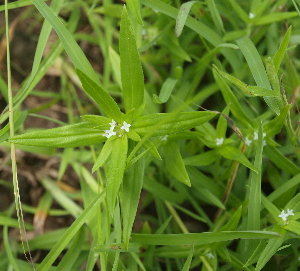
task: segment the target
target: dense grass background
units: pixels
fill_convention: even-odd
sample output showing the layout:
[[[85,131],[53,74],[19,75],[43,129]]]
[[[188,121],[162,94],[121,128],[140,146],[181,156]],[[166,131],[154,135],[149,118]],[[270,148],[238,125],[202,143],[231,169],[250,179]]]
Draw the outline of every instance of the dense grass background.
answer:
[[[240,0],[172,1],[146,0],[110,1],[54,0],[50,2],[20,0],[0,6],[2,40],[0,54],[1,130],[0,215],[1,235],[0,270],[242,270],[298,270],[300,265],[299,235],[300,227],[299,185],[300,181],[299,70],[300,17],[298,1]],[[116,120],[116,136],[108,138],[102,134],[112,127],[112,120]],[[131,125],[128,131],[124,130],[125,122]]]

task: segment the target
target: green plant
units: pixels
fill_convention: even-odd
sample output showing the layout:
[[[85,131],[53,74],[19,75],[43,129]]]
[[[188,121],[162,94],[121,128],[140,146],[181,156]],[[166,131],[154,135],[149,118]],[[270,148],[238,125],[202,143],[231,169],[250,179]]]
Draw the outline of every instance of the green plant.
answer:
[[[97,1],[66,1],[65,5],[72,5],[67,26],[63,26],[57,14],[64,6],[63,1],[52,1],[50,8],[43,1],[31,0],[45,19],[40,36],[31,73],[14,99],[8,91],[10,121],[1,131],[2,145],[11,147],[13,158],[16,144],[19,148],[36,152],[54,151],[61,161],[57,183],[44,176],[40,184],[47,190],[36,210],[24,205],[23,209],[33,213],[60,213],[51,207],[54,199],[75,220],[70,227],[33,238],[23,250],[49,249],[47,256],[35,265],[37,270],[81,270],[79,265],[86,264],[86,270],[92,270],[97,262],[103,270],[187,270],[201,266],[202,270],[255,270],[285,268],[292,260],[291,270],[296,270],[299,245],[293,241],[299,239],[299,185],[300,179],[299,156],[299,125],[297,121],[297,109],[287,102],[287,98],[294,97],[293,103],[297,103],[298,63],[293,58],[296,50],[288,45],[292,37],[292,27],[286,27],[281,43],[278,29],[286,19],[296,26],[300,24],[297,3],[252,0],[248,4],[233,0],[222,3],[215,0],[168,3],[156,0],[127,1],[127,8],[107,1],[97,8]],[[63,98],[68,106],[69,123],[57,128],[14,134],[22,125],[29,113],[19,107],[54,61],[59,58],[64,48],[75,68],[65,63],[61,70],[61,80],[71,89],[76,83],[100,110],[93,115],[94,106],[85,109],[77,99],[81,119],[72,117],[72,93]],[[75,38],[95,43],[104,56],[103,75],[97,74],[78,45]],[[15,219],[4,223],[3,238],[6,250],[0,257],[7,258],[3,265],[7,269],[11,264],[17,271],[30,269],[25,261],[18,260],[8,238],[7,226],[17,226]],[[80,180],[80,195],[73,195],[64,191],[61,179],[70,164]],[[96,38],[73,33],[80,19],[80,6],[96,34]],[[47,38],[52,28],[57,32],[59,39],[45,59],[41,61]],[[17,211],[22,210],[18,197],[17,171],[14,158],[12,164]],[[202,225],[201,229],[189,229],[184,217],[190,218]],[[143,225],[136,234],[131,232],[141,210]],[[85,168],[85,162],[93,162],[92,173]],[[272,192],[263,189],[263,180],[267,180]],[[21,228],[31,230],[33,225],[23,223]],[[155,208],[156,214],[147,213],[146,207]],[[148,193],[142,201],[140,197],[142,190]],[[120,17],[120,34],[115,30]],[[296,11],[280,12],[281,7]],[[60,154],[54,148],[67,148]],[[12,3],[5,8],[14,8],[17,4]],[[24,220],[22,213],[18,218],[19,223]],[[28,5],[26,1],[20,0],[18,4]],[[278,266],[272,261],[272,257],[276,257]],[[119,49],[113,41],[117,37]],[[7,211],[2,217],[11,217]],[[142,27],[146,36],[142,39]],[[2,117],[3,122],[7,116],[6,112]],[[73,78],[80,78],[80,84]],[[156,262],[158,257],[163,263]]]

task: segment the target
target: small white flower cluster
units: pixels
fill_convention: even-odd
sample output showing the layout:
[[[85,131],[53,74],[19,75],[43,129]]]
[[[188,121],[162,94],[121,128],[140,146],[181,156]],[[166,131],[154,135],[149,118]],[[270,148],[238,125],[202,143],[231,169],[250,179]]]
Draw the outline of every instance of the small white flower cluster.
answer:
[[[245,143],[247,146],[250,146],[252,142],[252,140],[251,140],[247,137],[246,136]],[[258,133],[256,132],[254,132],[254,135],[253,140],[258,140]],[[266,140],[263,140],[263,146],[266,146],[267,145]],[[265,138],[266,134],[267,133],[263,133],[263,138]]]
[[[286,213],[283,209],[280,215],[277,216],[280,217],[281,217],[283,221],[286,221],[288,216],[289,216],[293,215],[294,217],[294,215],[293,210],[287,209],[287,211]]]
[[[222,145],[224,141],[224,138],[216,138],[215,141],[216,141],[216,145]]]
[[[109,130],[105,130],[103,134],[103,136],[107,137],[108,138],[117,134],[114,130],[115,128],[118,124],[119,123],[115,122],[112,118],[112,122],[110,123],[108,124],[110,124],[110,128]],[[130,129],[131,124],[127,124],[124,120],[123,125],[120,129],[125,130],[127,132],[129,132],[129,127]],[[121,135],[120,133],[119,138]]]

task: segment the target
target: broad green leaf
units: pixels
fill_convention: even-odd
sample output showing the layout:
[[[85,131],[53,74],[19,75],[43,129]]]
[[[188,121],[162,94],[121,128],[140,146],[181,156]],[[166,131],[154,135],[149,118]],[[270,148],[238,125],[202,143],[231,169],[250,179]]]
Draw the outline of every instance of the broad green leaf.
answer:
[[[144,80],[143,71],[141,65],[134,35],[132,27],[125,6],[123,9],[120,30],[120,39],[119,43],[120,53],[120,58],[121,76],[123,92],[123,98],[126,111],[127,112],[133,108],[137,109],[143,104],[144,100]]]
[[[292,26],[290,26],[285,35],[282,41],[278,50],[275,55],[273,60],[274,62],[275,67],[275,71],[278,72],[280,65],[286,52],[290,39],[291,34]]]
[[[132,13],[137,21],[140,25],[143,25],[143,21],[141,16],[140,5],[140,1],[138,0],[127,0],[126,3],[130,12]]]
[[[148,134],[146,133],[152,132],[152,136],[160,136],[167,135],[190,129],[202,124],[208,121],[218,113],[212,112],[182,112],[175,116],[170,113],[162,113],[150,114],[142,116],[138,118],[132,123],[132,127],[138,134],[142,136]]]
[[[109,138],[105,143],[101,150],[100,154],[97,159],[92,169],[92,172],[94,172],[102,166],[104,165],[104,164],[109,158],[113,149],[114,143],[114,138]]]
[[[94,81],[86,74],[80,70],[76,69],[77,74],[79,77],[83,87],[86,92],[89,96],[91,96],[104,112],[107,116],[109,118],[113,119],[118,122],[122,122],[122,114],[117,104],[109,94],[98,84]]]
[[[158,96],[155,94],[153,94],[153,101],[156,103],[160,103],[158,104],[164,103],[168,101],[170,96],[173,91],[175,86],[178,81],[179,80],[175,79],[168,77],[166,80],[163,84],[162,88],[161,88],[159,96]]]
[[[277,93],[270,88],[270,89],[258,86],[249,86],[244,83],[233,76],[221,71],[214,65],[214,67],[222,77],[233,84],[245,93],[252,96],[275,97],[274,96],[278,95]]]
[[[265,89],[270,90],[271,86],[264,66],[262,62],[261,58],[256,48],[251,40],[246,36],[236,41],[247,62],[258,87],[261,87]],[[277,104],[276,99],[273,97],[264,97],[264,99],[268,105],[275,113],[279,114],[279,108]]]
[[[185,24],[187,18],[191,8],[192,8],[192,5],[198,1],[189,1],[183,4],[182,4],[179,10],[176,20],[175,33],[178,38],[181,34]]]
[[[152,245],[188,245],[193,244],[195,245],[212,243],[237,239],[241,238],[242,239],[256,238],[259,239],[271,238],[275,240],[279,239],[280,235],[276,232],[262,231],[227,231],[225,232],[206,232],[200,233],[178,234],[132,234],[132,239],[130,240],[134,243],[138,243]]]
[[[85,222],[87,218],[91,215],[91,212],[96,210],[96,207],[99,208],[99,204],[105,199],[105,192],[100,193],[102,194],[97,195],[90,205],[87,207],[64,233],[60,235],[61,237],[59,241],[55,243],[51,250],[43,260],[39,266],[37,267],[37,271],[40,271],[49,270],[49,269],[57,258],[66,247],[69,242],[73,238],[80,228]]]
[[[109,124],[111,120],[105,117],[96,115],[85,115],[80,117],[87,121],[88,121],[100,127],[107,128],[109,128],[110,125]]]
[[[112,215],[114,211],[116,201],[120,186],[122,182],[126,164],[127,153],[128,149],[128,140],[126,136],[121,137],[117,137],[113,142],[113,147],[111,155],[110,163],[108,171],[106,175],[106,197],[110,214]]]
[[[264,250],[261,254],[259,258],[256,266],[255,271],[260,271],[266,264],[277,251],[284,241],[285,240],[286,230],[277,226],[273,228],[281,235],[279,238],[275,239],[271,239],[269,240],[267,245]]]
[[[228,159],[234,160],[239,162],[255,172],[258,173],[258,172],[257,168],[253,166],[243,153],[238,149],[230,145],[226,145],[217,149],[220,154],[224,157]]]
[[[213,163],[214,163],[217,158],[217,152],[216,150],[213,150],[209,151],[202,153],[201,154],[189,157],[183,159],[183,161],[185,165],[196,166],[202,166],[209,165]]]
[[[52,26],[58,35],[66,51],[69,56],[75,67],[83,71],[87,74],[89,74],[94,81],[99,82],[99,80],[94,70],[76,41],[71,34],[65,27],[61,21],[53,12],[47,5],[47,4],[42,1],[38,0],[32,0],[32,2],[40,12],[43,16]]]
[[[8,142],[19,144],[33,146],[62,147],[60,148],[75,147],[92,145],[97,143],[104,142],[107,138],[103,136],[103,131],[95,128],[95,124],[90,123],[86,122],[86,123],[73,124],[57,128],[27,133],[9,138]]]
[[[298,235],[300,235],[300,222],[293,220],[289,220],[287,225],[284,225],[283,228],[292,232]]]
[[[187,186],[191,186],[190,180],[181,156],[179,146],[177,142],[169,140],[165,145],[164,148],[166,167],[167,169],[170,174],[179,181],[187,185]]]
[[[128,248],[129,243],[133,225],[137,210],[143,181],[144,173],[144,158],[138,160],[135,164],[125,171],[123,184],[121,192],[121,204],[123,227],[123,241],[126,247]]]

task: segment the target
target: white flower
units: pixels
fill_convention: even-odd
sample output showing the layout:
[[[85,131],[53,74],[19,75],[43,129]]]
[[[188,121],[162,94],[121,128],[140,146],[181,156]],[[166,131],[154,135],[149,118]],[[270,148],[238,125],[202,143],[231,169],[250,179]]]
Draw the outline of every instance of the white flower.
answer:
[[[257,140],[258,138],[258,133],[256,132],[254,132],[254,136],[253,140]],[[263,133],[263,138],[265,138],[266,134],[267,133]]]
[[[113,128],[117,125],[117,121],[116,123],[112,118],[112,122],[110,123],[109,123],[111,127],[112,128]]]
[[[267,145],[266,140],[263,140],[263,147]]]
[[[288,216],[293,215],[294,216],[293,210],[287,209],[287,214]]]
[[[129,132],[129,128],[131,125],[132,124],[127,124],[124,120],[123,124],[124,125],[120,128],[126,131],[127,132]]]
[[[110,138],[112,136],[116,135],[116,132],[112,131],[114,130],[112,129],[108,130],[105,130],[103,136],[108,137],[106,138]]]
[[[286,212],[283,210],[282,210],[280,215],[277,216],[280,217],[281,217],[283,221],[287,221],[288,216],[294,215],[293,210],[287,209],[287,212]]]
[[[253,13],[249,13],[249,18],[251,19],[255,17],[255,14]]]
[[[216,138],[216,145],[222,145],[224,141],[224,138]]]
[[[248,137],[246,137],[245,142],[246,145],[249,146],[251,145],[252,141],[253,140],[248,139]]]
[[[206,253],[206,257],[210,259],[211,259],[215,258],[213,254],[211,252],[207,254]]]

